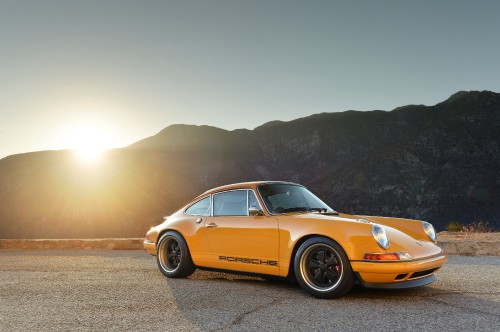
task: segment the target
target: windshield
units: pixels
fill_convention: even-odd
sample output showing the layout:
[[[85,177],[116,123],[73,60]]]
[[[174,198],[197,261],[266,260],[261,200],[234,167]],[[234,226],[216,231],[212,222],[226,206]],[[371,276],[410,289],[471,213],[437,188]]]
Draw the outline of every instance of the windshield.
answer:
[[[280,184],[267,184],[259,186],[258,190],[269,212],[272,213],[303,212],[315,211],[320,212],[336,212],[308,190],[304,187],[299,185],[287,184],[278,183]]]

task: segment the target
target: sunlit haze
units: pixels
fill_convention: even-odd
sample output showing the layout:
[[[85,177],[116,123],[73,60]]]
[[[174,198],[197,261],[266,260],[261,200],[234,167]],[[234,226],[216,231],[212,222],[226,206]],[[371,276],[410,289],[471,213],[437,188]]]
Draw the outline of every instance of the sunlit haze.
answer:
[[[408,104],[434,105],[460,90],[500,90],[500,2],[491,0],[467,1],[448,0],[438,1],[322,1],[268,0],[246,1],[220,0],[203,1],[51,0],[24,0],[20,1],[0,1],[0,66],[0,158],[13,154],[42,150],[75,149],[96,156],[103,149],[125,146],[152,135],[172,124],[206,124],[230,130],[241,128],[252,129],[271,120],[290,120],[322,112],[339,112],[351,109],[365,111],[376,109],[388,110]]]

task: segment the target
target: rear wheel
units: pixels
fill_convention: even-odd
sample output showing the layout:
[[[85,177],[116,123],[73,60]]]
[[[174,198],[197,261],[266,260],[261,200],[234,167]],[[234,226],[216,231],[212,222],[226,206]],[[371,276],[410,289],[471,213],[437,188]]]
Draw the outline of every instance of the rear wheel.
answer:
[[[156,255],[158,266],[161,272],[168,277],[175,278],[182,278],[191,275],[196,269],[193,263],[186,243],[183,237],[179,234],[170,230],[162,236],[158,242]]]
[[[330,239],[321,237],[315,237],[306,241],[299,247],[294,260],[294,271],[298,282],[307,292],[316,297],[321,298],[338,298],[344,295],[352,288],[354,281],[354,275],[344,250],[335,242]]]

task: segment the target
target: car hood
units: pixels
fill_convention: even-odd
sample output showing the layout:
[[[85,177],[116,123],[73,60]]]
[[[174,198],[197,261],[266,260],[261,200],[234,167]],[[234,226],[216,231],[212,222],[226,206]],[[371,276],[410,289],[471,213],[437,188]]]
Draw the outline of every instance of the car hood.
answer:
[[[328,222],[355,223],[375,224],[380,225],[385,229],[390,241],[390,247],[386,250],[379,249],[382,252],[400,252],[404,251],[408,252],[416,259],[442,254],[442,249],[436,243],[429,239],[423,231],[422,222],[417,220],[394,218],[349,215],[345,214],[331,215],[312,212],[296,215],[296,217]],[[368,235],[371,237],[371,233]]]

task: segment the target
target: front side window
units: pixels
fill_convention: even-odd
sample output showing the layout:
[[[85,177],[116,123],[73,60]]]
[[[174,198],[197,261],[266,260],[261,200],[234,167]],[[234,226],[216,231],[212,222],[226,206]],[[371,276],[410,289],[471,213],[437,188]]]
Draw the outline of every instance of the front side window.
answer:
[[[210,216],[210,206],[211,208],[210,201],[210,196],[208,196],[195,203],[186,209],[185,213],[190,215],[201,216]]]
[[[247,199],[247,190],[236,190],[215,194],[213,196],[213,202],[214,206],[213,215],[216,216],[248,216]]]

